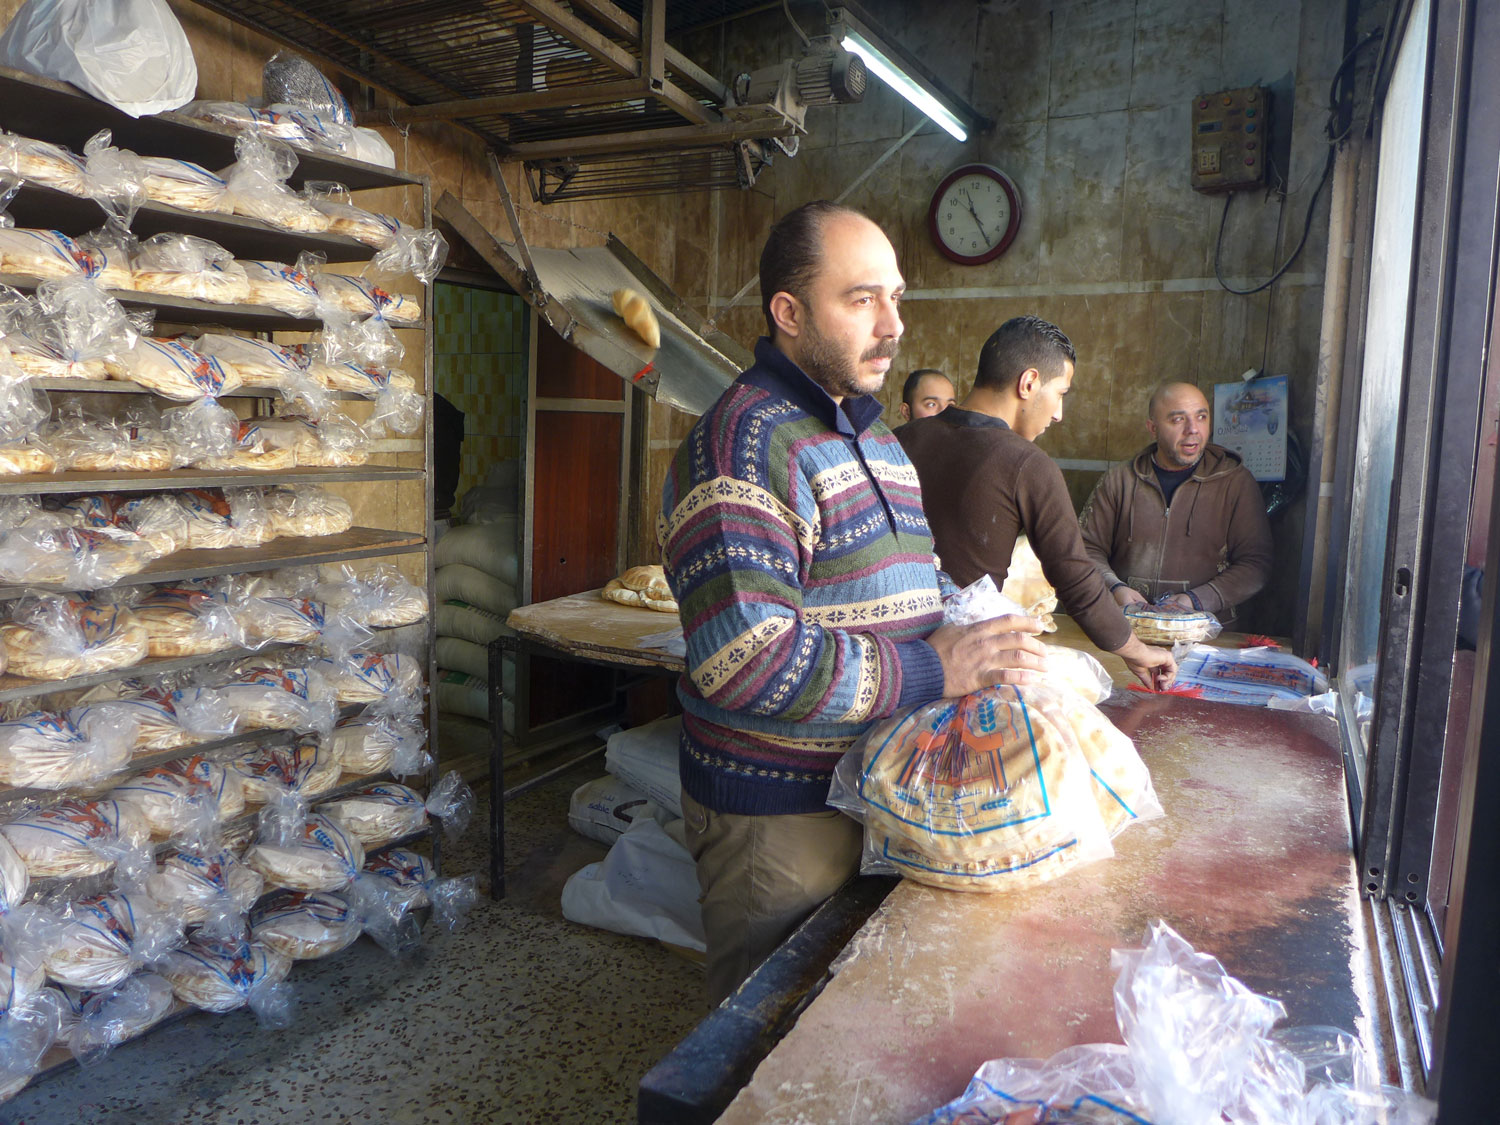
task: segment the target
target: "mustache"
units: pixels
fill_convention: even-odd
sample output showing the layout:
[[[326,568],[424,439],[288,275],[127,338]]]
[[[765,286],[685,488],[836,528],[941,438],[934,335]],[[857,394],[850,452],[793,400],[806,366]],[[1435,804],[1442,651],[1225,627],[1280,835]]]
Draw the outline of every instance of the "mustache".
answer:
[[[895,339],[882,341],[864,353],[861,357],[861,361],[866,361],[878,358],[894,359],[899,353],[899,341]]]

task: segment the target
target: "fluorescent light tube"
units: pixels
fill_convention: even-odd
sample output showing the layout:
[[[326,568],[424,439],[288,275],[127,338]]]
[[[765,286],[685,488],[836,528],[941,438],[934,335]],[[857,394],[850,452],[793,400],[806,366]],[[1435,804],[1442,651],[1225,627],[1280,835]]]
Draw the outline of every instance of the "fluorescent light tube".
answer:
[[[846,30],[841,43],[843,48],[861,57],[871,71],[958,141],[967,141],[967,133],[961,121],[929,92],[917,84],[879,50],[857,33]]]

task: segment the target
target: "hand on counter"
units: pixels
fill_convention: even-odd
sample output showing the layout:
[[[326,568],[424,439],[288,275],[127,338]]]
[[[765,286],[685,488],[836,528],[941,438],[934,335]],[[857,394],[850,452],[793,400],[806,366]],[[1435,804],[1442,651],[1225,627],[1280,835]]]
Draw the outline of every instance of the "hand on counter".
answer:
[[[1169,650],[1148,644],[1133,636],[1126,644],[1113,652],[1123,659],[1129,669],[1148,690],[1161,691],[1171,686],[1177,672],[1177,665]]]
[[[1158,604],[1165,608],[1179,609],[1188,612],[1194,611],[1198,609],[1187,594],[1181,593],[1162,598]]]
[[[1121,585],[1114,588],[1112,595],[1117,604],[1123,609],[1131,605],[1147,603],[1147,599],[1139,592],[1127,585]]]
[[[1035,636],[1042,631],[1042,623],[1034,617],[1009,615],[966,626],[943,625],[926,639],[939,655],[944,673],[944,697],[957,697],[995,684],[1025,684],[1035,682],[1044,665],[1044,649]]]

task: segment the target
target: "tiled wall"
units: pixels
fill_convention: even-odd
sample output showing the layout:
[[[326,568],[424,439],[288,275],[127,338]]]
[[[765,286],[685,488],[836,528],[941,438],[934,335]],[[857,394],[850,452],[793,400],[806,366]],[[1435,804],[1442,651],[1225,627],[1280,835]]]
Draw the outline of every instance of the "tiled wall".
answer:
[[[461,499],[467,489],[482,482],[492,464],[521,457],[525,417],[526,364],[528,360],[527,307],[519,297],[506,293],[439,282],[435,287],[434,332],[435,389],[466,415],[457,498]]]

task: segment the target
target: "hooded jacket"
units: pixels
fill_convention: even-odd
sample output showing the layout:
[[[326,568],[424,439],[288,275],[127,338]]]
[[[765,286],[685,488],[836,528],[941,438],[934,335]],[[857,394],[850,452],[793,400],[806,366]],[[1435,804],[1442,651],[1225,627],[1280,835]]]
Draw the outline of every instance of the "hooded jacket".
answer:
[[[1259,486],[1237,454],[1214,444],[1207,445],[1193,474],[1176,489],[1169,510],[1153,467],[1154,442],[1128,462],[1115,466],[1100,480],[1079,518],[1085,549],[1110,587],[1125,583],[1153,602],[1163,595],[1187,592],[1224,623],[1234,619],[1234,608],[1262,589],[1270,577],[1273,555],[1271,532]]]

